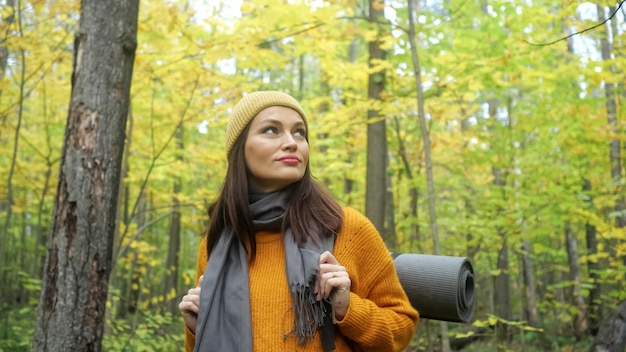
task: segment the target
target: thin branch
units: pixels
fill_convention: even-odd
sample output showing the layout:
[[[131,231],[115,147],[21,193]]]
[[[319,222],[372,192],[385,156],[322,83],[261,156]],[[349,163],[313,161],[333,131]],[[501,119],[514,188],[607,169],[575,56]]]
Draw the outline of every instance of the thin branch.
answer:
[[[128,242],[124,245],[120,247],[116,254],[116,257],[113,263],[117,263],[123,256],[125,252],[130,246],[134,240],[146,230],[156,223],[171,216],[174,212],[178,211],[184,206],[177,206],[179,207],[174,207],[169,211],[155,218],[143,225],[134,232],[129,238]]]
[[[39,79],[34,82],[31,87],[25,90],[25,96],[29,96],[35,89],[39,83],[43,80],[46,75],[53,67],[58,61],[58,60],[64,53],[62,50],[55,58],[49,61],[50,63],[41,73]],[[53,52],[58,50],[61,46],[65,44],[67,38],[70,34],[71,31],[68,31],[61,41],[53,48]],[[0,111],[0,116],[7,114],[18,105],[19,101],[9,105],[5,110]],[[42,63],[35,72],[39,72],[43,65]],[[35,75],[33,74],[28,77],[27,81],[30,81],[30,78]]]
[[[551,42],[545,43],[532,43],[524,39],[521,39],[528,44],[534,46],[545,46],[552,45],[561,41],[566,40],[576,35],[579,35],[597,28],[605,24],[613,18],[617,13],[623,5],[626,0],[622,0],[617,7],[613,12],[607,19],[602,22],[595,25],[561,38]]]
[[[280,40],[301,34],[318,28],[321,27],[327,23],[324,22],[318,22],[309,27],[292,32],[286,34],[280,37],[265,40],[262,42],[257,45],[261,46],[269,44],[280,41]],[[278,32],[278,31],[286,29],[287,28],[283,28],[283,29],[276,30],[273,32]]]
[[[132,221],[137,213],[137,209],[139,204],[139,201],[147,186],[151,174],[154,169],[156,162],[169,145],[174,138],[179,127],[185,122],[187,113],[191,105],[199,83],[199,78],[196,80],[190,96],[185,107],[178,124],[176,126],[166,142],[156,154],[153,152],[153,156],[147,173],[141,185],[138,197],[133,206],[128,223]],[[116,257],[119,258],[119,253],[125,238],[128,233],[129,226],[126,226],[123,233],[121,234]],[[154,150],[154,137],[152,140]],[[130,243],[132,239],[128,241]]]

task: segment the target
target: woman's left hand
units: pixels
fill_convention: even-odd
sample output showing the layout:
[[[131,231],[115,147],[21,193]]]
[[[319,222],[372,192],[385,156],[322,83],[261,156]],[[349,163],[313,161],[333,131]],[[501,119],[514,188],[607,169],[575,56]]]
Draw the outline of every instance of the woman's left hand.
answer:
[[[320,255],[319,268],[319,280],[316,286],[315,291],[317,300],[326,299],[332,296],[332,306],[337,320],[342,320],[346,314],[350,301],[350,295],[351,281],[349,275],[344,267],[340,265],[334,256],[330,252],[326,251]]]

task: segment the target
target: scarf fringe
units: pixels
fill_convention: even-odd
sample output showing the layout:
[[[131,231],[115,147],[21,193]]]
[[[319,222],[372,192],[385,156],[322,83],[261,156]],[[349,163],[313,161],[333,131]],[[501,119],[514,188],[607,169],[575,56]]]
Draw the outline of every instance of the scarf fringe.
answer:
[[[313,341],[316,332],[319,326],[324,326],[324,319],[329,313],[325,306],[323,301],[317,301],[312,288],[315,280],[311,280],[308,285],[296,284],[291,287],[291,291],[294,315],[294,324],[291,331],[285,335],[285,338],[293,334],[298,340],[298,345],[303,346],[307,343],[307,339]]]

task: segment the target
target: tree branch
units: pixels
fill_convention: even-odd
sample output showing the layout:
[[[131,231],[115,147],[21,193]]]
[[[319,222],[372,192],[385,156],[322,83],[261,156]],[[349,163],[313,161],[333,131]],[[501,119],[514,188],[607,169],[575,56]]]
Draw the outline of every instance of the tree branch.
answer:
[[[568,39],[576,35],[579,35],[592,30],[599,27],[603,25],[609,21],[615,16],[622,6],[626,0],[620,0],[619,4],[615,10],[607,19],[602,22],[595,25],[561,38],[551,42],[545,43],[532,43],[524,39],[522,40],[530,45],[535,46],[548,46]]]

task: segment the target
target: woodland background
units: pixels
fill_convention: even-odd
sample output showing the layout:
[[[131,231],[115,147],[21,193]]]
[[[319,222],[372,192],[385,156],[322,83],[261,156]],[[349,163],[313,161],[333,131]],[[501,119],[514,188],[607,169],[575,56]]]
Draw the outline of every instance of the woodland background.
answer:
[[[311,129],[311,167],[314,175],[344,204],[360,209],[376,224],[391,251],[433,253],[471,257],[477,276],[477,302],[472,325],[448,324],[451,342],[475,340],[466,350],[587,351],[601,322],[626,296],[626,209],[624,197],[625,99],[625,14],[621,2],[559,0],[419,0],[415,2],[346,0],[145,1],[141,5],[120,200],[103,347],[107,351],[182,351],[183,326],[176,307],[180,298],[193,283],[196,250],[207,221],[206,208],[219,190],[226,166],[224,131],[231,107],[244,93],[262,89],[284,90],[298,98],[308,112]],[[80,16],[78,0],[5,0],[0,5],[0,351],[29,351],[34,331],[69,102],[75,34]],[[409,350],[439,350],[440,325],[422,320]]]

